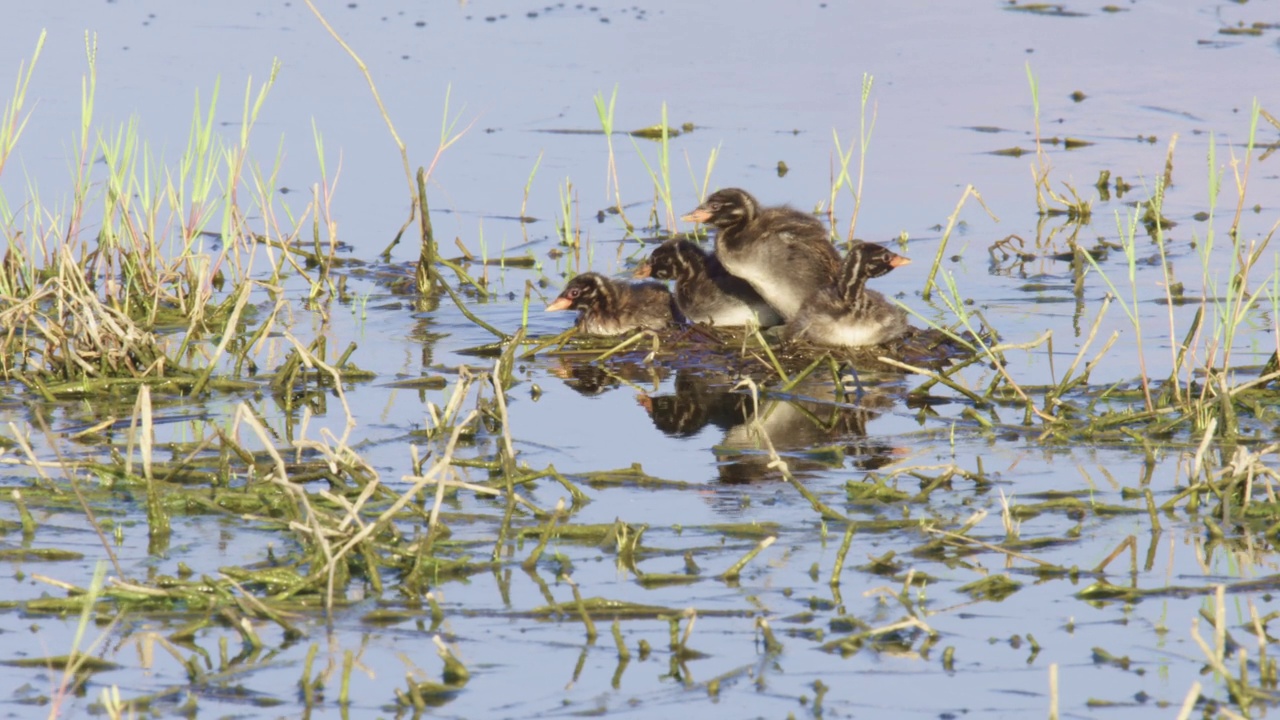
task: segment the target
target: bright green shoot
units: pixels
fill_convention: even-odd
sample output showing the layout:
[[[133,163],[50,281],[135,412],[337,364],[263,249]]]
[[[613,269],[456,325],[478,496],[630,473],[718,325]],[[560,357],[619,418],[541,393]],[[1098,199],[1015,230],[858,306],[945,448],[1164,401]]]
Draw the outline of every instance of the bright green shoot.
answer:
[[[1276,318],[1280,318],[1280,253],[1274,256],[1274,263],[1273,272],[1270,283],[1271,287],[1270,297],[1271,303],[1271,317]],[[1270,333],[1275,344],[1274,351],[1278,359],[1280,356],[1280,333]]]
[[[605,196],[609,196],[611,186],[616,207],[619,216],[622,220],[628,234],[634,234],[634,225],[626,218],[620,193],[615,152],[612,140],[615,127],[615,109],[619,86],[615,85],[607,104],[602,93],[597,93],[593,98],[602,130],[606,140],[608,152],[608,173],[606,179]]]
[[[581,230],[574,211],[575,205],[574,188],[570,179],[566,178],[565,183],[559,187],[560,212],[561,220],[557,227],[562,244],[576,249],[580,246]]]
[[[656,171],[645,156],[635,138],[631,139],[653,183],[657,199],[665,209],[666,232],[674,234],[676,215],[674,208],[670,174],[670,142],[667,107],[665,101],[661,108],[660,143],[658,166]]]
[[[847,186],[854,200],[854,208],[850,221],[846,242],[852,243],[863,194],[865,171],[865,162],[876,120],[876,107],[872,104],[868,120],[868,105],[874,82],[873,75],[864,73],[862,83],[860,102],[860,119],[857,147],[859,154],[858,174],[856,184],[852,178],[849,170],[855,146],[851,141],[847,150],[843,147],[838,133],[833,127],[833,135],[840,167],[839,173],[832,184],[828,207],[828,219],[833,234],[837,233],[835,214],[836,199],[841,188]]]
[[[527,212],[528,202],[533,182],[544,155],[544,151],[540,151],[530,172],[525,184],[520,214],[522,223],[530,219]]]
[[[206,206],[213,191],[218,173],[218,160],[222,155],[221,141],[213,132],[213,124],[221,80],[216,80],[207,110],[202,121],[200,94],[196,93],[192,124],[186,149],[180,162],[176,188],[170,178],[171,203],[176,207],[183,208],[188,213],[182,224],[182,242],[190,245],[203,231],[209,220]]]
[[[281,61],[277,58],[273,62],[268,79],[259,88],[255,96],[253,92],[253,82],[251,77],[246,80],[240,130],[239,144],[234,153],[226,154],[227,162],[221,226],[224,239],[234,235],[233,226],[236,221],[237,189],[244,170],[244,164],[249,151],[250,134],[255,125],[270,90],[273,86],[281,66]],[[202,243],[196,247],[202,247]]]
[[[26,93],[30,85],[32,74],[42,50],[47,36],[47,31],[42,31],[38,38],[29,64],[20,63],[14,91],[0,118],[0,173],[2,173],[7,160],[21,136],[31,116],[30,112],[23,113]],[[10,214],[6,208],[4,214],[7,221]]]
[[[68,229],[68,237],[77,237],[80,227],[81,217],[89,191],[90,139],[96,91],[96,36],[86,32],[85,45],[88,71],[82,79],[81,98],[81,125],[79,135],[79,153],[76,159],[75,172],[75,193],[72,210],[71,225]]]
[[[471,128],[474,124],[474,119],[465,127],[458,129],[464,111],[465,105],[450,119],[450,109],[451,85],[447,85],[446,90],[441,125],[440,142],[436,152],[426,172],[428,180],[445,151],[463,137]]]
[[[1139,365],[1141,370],[1141,379],[1147,411],[1154,409],[1147,375],[1143,350],[1141,322],[1139,312],[1138,286],[1136,280],[1137,258],[1136,233],[1141,220],[1140,212],[1129,211],[1127,221],[1122,219],[1119,210],[1116,214],[1117,229],[1127,264],[1131,302],[1120,300],[1123,296],[1111,279],[1101,268],[1090,253],[1084,252],[1085,258],[1106,283],[1112,294],[1118,301],[1135,330]],[[1157,179],[1157,188],[1156,197],[1160,196],[1163,179]]]
[[[1033,121],[1036,150],[1035,161],[1032,166],[1033,177],[1035,181],[1037,207],[1041,216],[1048,212],[1048,203],[1044,196],[1044,190],[1048,185],[1048,178],[1050,167],[1041,140],[1039,89],[1038,83],[1031,66],[1030,62],[1026,62],[1025,69],[1029,84],[1033,106]]]
[[[1243,171],[1240,167],[1241,161],[1233,155],[1231,164],[1237,191],[1237,205],[1232,225],[1232,235],[1236,237],[1239,226],[1240,218],[1243,213],[1249,174],[1252,163],[1253,150],[1255,146],[1257,129],[1261,109],[1255,96],[1252,105],[1248,138],[1243,161]]]
[[[483,283],[488,287],[488,272],[489,266],[488,261],[489,257],[488,253],[487,244],[484,233],[484,224],[482,218],[478,224],[478,242],[481,258],[481,270]]]
[[[1227,281],[1224,287],[1211,272],[1216,240],[1215,222],[1217,202],[1221,192],[1226,168],[1218,167],[1216,137],[1210,133],[1208,156],[1208,182],[1209,204],[1206,235],[1197,243],[1202,272],[1203,302],[1211,307],[1214,326],[1204,362],[1205,369],[1212,369],[1220,347],[1222,370],[1230,370],[1230,358],[1239,328],[1266,290],[1266,281],[1254,292],[1249,291],[1249,275],[1274,233],[1275,228],[1261,241],[1245,247],[1237,240],[1228,266]],[[1255,100],[1243,161],[1233,155],[1230,162],[1238,196],[1236,211],[1230,234],[1233,239],[1238,237],[1239,220],[1245,200],[1250,166],[1255,143],[1260,108]]]
[[[687,152],[685,156],[690,175],[691,182],[694,187],[699,188],[698,197],[700,203],[707,195],[710,188],[710,180],[722,146],[718,145],[711,149],[701,181],[698,180],[693,169],[692,162]]]

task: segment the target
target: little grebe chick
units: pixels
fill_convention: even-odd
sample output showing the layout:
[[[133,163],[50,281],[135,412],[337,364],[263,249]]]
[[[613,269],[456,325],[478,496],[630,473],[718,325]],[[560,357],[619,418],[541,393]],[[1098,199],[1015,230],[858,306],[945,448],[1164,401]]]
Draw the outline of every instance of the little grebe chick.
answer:
[[[718,326],[732,326],[755,325],[766,327],[782,324],[783,319],[746,281],[728,273],[715,256],[708,253],[693,243],[682,239],[673,239],[665,242],[653,251],[649,259],[636,270],[635,277],[651,277],[661,280],[675,280],[675,297],[678,308],[688,320]]]
[[[818,218],[786,206],[762,208],[756,199],[744,190],[731,188],[717,191],[682,220],[707,223],[718,229],[715,254],[727,272],[745,280],[788,321],[795,316],[804,302],[815,290],[833,285],[837,277],[841,262],[839,254],[830,241],[827,226]]]
[[[837,347],[856,347],[883,344],[903,336],[912,329],[902,308],[890,302],[879,292],[865,288],[866,280],[883,275],[911,261],[877,244],[857,243],[851,249],[842,266],[838,284],[815,292],[805,303],[798,314],[787,323],[786,336],[789,340],[802,340],[818,345]]]
[[[556,299],[546,307],[546,311],[577,310],[579,314],[575,324],[580,331],[595,335],[618,335],[637,329],[657,330],[684,321],[668,288],[660,283],[650,282],[636,284],[613,280],[597,273],[589,272],[574,277]]]

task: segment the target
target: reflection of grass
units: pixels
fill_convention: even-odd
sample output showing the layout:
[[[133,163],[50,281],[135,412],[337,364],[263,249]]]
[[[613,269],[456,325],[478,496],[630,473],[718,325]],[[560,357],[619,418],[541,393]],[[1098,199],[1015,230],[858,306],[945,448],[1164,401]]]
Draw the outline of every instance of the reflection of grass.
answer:
[[[94,608],[100,596],[106,574],[104,564],[98,563],[81,609],[70,652],[59,665],[62,672],[59,683],[52,694],[50,717],[55,718],[59,716],[63,708],[71,703],[71,697],[80,693],[94,671],[111,668],[111,663],[103,663],[94,656],[98,646],[105,642],[114,628],[115,620],[85,646]]]

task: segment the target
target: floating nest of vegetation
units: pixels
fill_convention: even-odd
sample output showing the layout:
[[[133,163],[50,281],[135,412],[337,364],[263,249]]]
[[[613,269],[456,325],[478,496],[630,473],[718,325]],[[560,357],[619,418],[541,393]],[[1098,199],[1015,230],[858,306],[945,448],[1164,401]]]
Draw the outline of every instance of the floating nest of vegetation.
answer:
[[[939,372],[980,361],[981,348],[991,344],[994,334],[975,335],[934,328],[916,330],[892,342],[875,346],[836,349],[780,340],[777,329],[762,331],[744,328],[715,328],[697,324],[663,331],[639,331],[622,339],[581,335],[572,328],[558,335],[525,339],[521,332],[511,339],[463,349],[460,353],[480,357],[498,357],[518,346],[516,357],[526,360],[540,354],[579,364],[601,363],[610,360],[631,364],[641,360],[659,363],[672,370],[693,369],[728,378],[749,377],[761,385],[781,382],[788,387],[829,368],[837,376],[846,370],[873,373],[922,373],[937,377]]]

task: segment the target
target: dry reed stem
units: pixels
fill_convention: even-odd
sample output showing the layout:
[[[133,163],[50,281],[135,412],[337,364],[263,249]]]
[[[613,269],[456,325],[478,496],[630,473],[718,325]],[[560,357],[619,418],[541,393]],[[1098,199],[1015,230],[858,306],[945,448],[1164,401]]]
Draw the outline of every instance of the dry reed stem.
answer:
[[[771,461],[766,465],[770,469],[778,470],[785,480],[795,488],[811,505],[823,517],[839,520],[846,523],[850,522],[848,517],[823,502],[806,486],[795,479],[790,470],[788,465],[777,452],[767,431],[759,418],[757,409],[757,417],[751,423],[751,429],[760,439],[767,450]]]
[[[333,585],[336,575],[336,563],[367,538],[377,529],[387,523],[401,510],[430,482],[451,468],[452,457],[462,432],[478,415],[478,411],[472,410],[462,421],[456,425],[440,457],[426,474],[415,481],[413,485],[372,522],[368,524],[345,542],[330,556],[324,569],[328,579],[327,607],[331,612],[332,604]],[[469,378],[465,383],[459,382],[459,391],[455,391],[455,399],[470,386]]]
[[[326,610],[332,612],[334,574],[332,570],[335,566],[336,560],[331,545],[326,538],[332,533],[323,527],[305,491],[289,482],[286,467],[282,458],[276,449],[267,430],[253,414],[246,404],[242,403],[237,407],[232,426],[238,430],[241,422],[246,423],[257,436],[267,452],[275,463],[275,471],[267,474],[267,481],[277,485],[303,507],[307,521],[306,525],[300,525],[291,521],[289,525],[291,529],[303,531],[310,535],[326,559],[326,569],[330,570],[326,594]]]
[[[859,634],[866,637],[873,637],[890,633],[909,628],[914,628],[919,629],[931,636],[938,634],[928,624],[913,615],[909,615],[901,620],[881,627],[873,628]]]
[[[778,538],[772,535],[763,539],[746,554],[723,573],[720,575],[720,579],[728,581],[736,580],[740,575],[742,569],[761,552],[771,546]]]
[[[308,7],[326,30],[354,61],[369,86],[380,113],[401,153],[406,180],[408,184],[411,198],[413,194],[413,175],[411,170],[405,143],[400,138],[381,98],[368,67],[356,52],[337,32],[330,24],[324,16],[316,7],[312,0],[305,0]]]
[[[1050,702],[1049,713],[1049,720],[1059,720],[1059,701],[1060,697],[1059,690],[1059,675],[1057,663],[1052,663],[1049,668],[1049,698]]]
[[[1201,695],[1202,684],[1196,680],[1191,686],[1183,701],[1178,714],[1175,720],[1189,720]]]
[[[929,301],[933,289],[936,285],[936,277],[944,255],[950,235],[958,219],[958,215],[969,197],[973,196],[987,213],[996,223],[1000,221],[986,205],[980,194],[972,184],[967,185],[948,220],[945,228],[922,292],[922,296],[925,301]]]
[[[958,540],[993,551],[1003,553],[1009,556],[1031,562],[1043,567],[1058,568],[1056,564],[1012,550],[956,533],[936,528],[924,527],[923,531]]]
[[[435,484],[447,487],[470,491],[478,494],[496,497],[508,494],[508,491],[458,480],[434,478],[426,478],[425,484]],[[536,516],[544,517],[550,513],[542,509],[518,493],[510,492],[515,502],[527,508]],[[424,476],[404,475],[401,479],[408,482],[417,482]]]
[[[1084,341],[1058,386],[1065,386],[1074,373],[1076,369],[1094,340],[1112,300],[1112,296],[1108,293],[1104,298],[1102,305],[1097,314]],[[1112,340],[1108,343],[1108,347],[1118,335],[1118,331],[1113,331]]]
[[[491,380],[499,413],[499,420],[502,432],[503,447],[505,456],[504,465],[504,473],[507,477],[508,487],[508,492],[515,492],[511,486],[512,476],[515,469],[515,454],[506,401],[505,391],[500,380],[501,374],[501,357],[495,361]]]
[[[1204,458],[1213,439],[1217,428],[1218,420],[1216,417],[1211,417],[1206,425],[1202,439],[1198,446],[1192,462],[1188,479],[1188,484],[1193,484],[1195,480],[1201,476],[1202,472],[1206,472],[1204,468]]]
[[[206,368],[196,382],[191,391],[191,395],[198,395],[202,393],[212,374],[218,361],[233,338],[238,336],[238,324],[240,316],[249,299],[250,293],[254,283],[250,281],[243,284],[238,297],[227,322],[218,345],[214,349],[212,356],[208,358]]]
[[[356,427],[357,423],[347,401],[340,371],[317,357],[300,341],[287,330],[284,335],[294,346],[301,360],[309,370],[318,368],[329,374],[332,380],[332,389],[339,399],[347,419],[342,437],[338,440],[339,444],[345,446],[352,430]]]
[[[902,362],[896,359],[885,356],[876,356],[878,361],[894,367],[927,377],[965,396],[979,406],[986,406],[989,402],[972,390],[961,385],[948,376]]]
[[[27,458],[26,464],[35,469],[41,480],[48,485],[52,486],[52,478],[44,472],[44,467],[67,469],[63,462],[44,462],[37,459],[33,449],[24,433],[20,432],[18,426],[11,420],[8,424],[11,437]],[[22,462],[16,459],[5,462],[12,464],[18,464]]]

